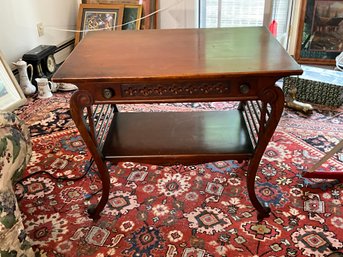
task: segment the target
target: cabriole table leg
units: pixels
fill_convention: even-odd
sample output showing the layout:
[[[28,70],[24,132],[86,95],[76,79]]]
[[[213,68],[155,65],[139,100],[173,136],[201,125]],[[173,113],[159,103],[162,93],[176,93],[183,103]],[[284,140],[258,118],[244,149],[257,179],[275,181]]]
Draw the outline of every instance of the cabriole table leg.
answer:
[[[93,157],[97,167],[102,184],[102,195],[100,200],[98,204],[89,206],[88,211],[89,215],[93,220],[97,220],[100,218],[100,214],[106,205],[108,201],[110,188],[110,177],[105,162],[99,149],[97,143],[94,133],[95,129],[93,126],[92,115],[92,106],[94,103],[93,96],[86,91],[81,90],[75,92],[72,96],[70,102],[70,106],[71,114],[76,126],[79,130],[80,134],[88,148]],[[84,115],[84,111],[85,107],[87,109],[87,113],[88,123]]]
[[[271,138],[274,133],[278,123],[281,117],[284,105],[284,96],[283,92],[279,87],[275,86],[276,87],[271,87],[263,92],[261,92],[260,98],[262,102],[262,107],[260,121],[261,122],[258,135],[258,139],[254,154],[249,164],[247,178],[247,188],[249,197],[252,204],[258,212],[257,217],[259,221],[269,216],[271,210],[269,206],[264,206],[258,199],[256,195],[255,188],[255,180],[257,171],[264,152]],[[269,106],[268,115],[267,115],[267,106]]]

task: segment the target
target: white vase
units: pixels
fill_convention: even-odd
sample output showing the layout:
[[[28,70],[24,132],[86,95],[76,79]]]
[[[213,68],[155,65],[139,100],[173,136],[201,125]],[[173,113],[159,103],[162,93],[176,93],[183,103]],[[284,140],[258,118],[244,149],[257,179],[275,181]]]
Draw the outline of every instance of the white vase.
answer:
[[[36,88],[31,82],[33,74],[33,67],[30,63],[29,65],[24,61],[20,59],[19,61],[12,63],[15,65],[19,72],[19,84],[24,94],[27,96],[34,94],[36,92]],[[30,78],[29,78],[27,70],[29,69],[31,70],[30,74]]]

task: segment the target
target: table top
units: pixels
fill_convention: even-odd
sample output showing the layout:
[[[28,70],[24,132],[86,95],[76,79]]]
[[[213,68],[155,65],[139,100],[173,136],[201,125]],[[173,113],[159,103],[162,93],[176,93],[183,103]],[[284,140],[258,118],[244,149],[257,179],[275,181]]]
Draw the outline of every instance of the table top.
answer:
[[[52,81],[59,82],[81,83],[86,82],[112,82],[116,83],[142,81],[150,81],[168,79],[204,79],[246,76],[269,76],[280,77],[301,74],[303,69],[288,54],[265,27],[245,27],[243,28],[180,29],[153,30],[131,31],[103,31],[91,32],[80,42],[54,75]]]

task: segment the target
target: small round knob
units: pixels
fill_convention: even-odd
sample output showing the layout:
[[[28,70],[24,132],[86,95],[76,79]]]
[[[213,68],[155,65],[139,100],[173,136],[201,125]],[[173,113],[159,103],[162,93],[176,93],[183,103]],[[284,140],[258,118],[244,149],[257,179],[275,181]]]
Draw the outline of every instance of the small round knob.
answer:
[[[242,94],[246,94],[250,91],[250,87],[249,84],[245,83],[243,84],[241,84],[240,87],[240,91]]]
[[[114,95],[114,91],[112,89],[108,88],[107,88],[103,90],[103,94],[104,98],[109,99],[113,97]]]

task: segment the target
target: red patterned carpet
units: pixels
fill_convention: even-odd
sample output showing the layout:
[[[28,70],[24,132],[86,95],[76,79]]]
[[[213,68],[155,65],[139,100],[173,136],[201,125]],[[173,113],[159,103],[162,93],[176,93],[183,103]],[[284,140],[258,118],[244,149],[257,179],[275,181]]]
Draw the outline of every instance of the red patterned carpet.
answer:
[[[272,215],[261,222],[256,221],[256,212],[249,201],[245,185],[246,165],[232,160],[191,166],[160,166],[127,162],[114,166],[109,166],[112,184],[110,199],[99,221],[95,222],[88,218],[86,211],[89,204],[95,202],[101,185],[94,169],[83,175],[90,156],[71,120],[68,108],[70,93],[60,93],[49,99],[32,100],[17,113],[30,126],[34,152],[24,178],[17,186],[17,193],[27,232],[32,240],[35,251],[43,256],[94,256],[98,257],[113,256],[155,257],[274,256],[341,256],[343,249],[343,198],[342,185],[336,180],[305,179],[300,175],[343,138],[343,120],[342,109],[323,108],[315,110],[311,117],[289,110],[285,111],[279,126],[263,157],[256,182],[256,191],[259,198],[271,205]],[[230,109],[237,104],[218,103],[178,104],[119,106],[120,111],[157,111]],[[343,170],[343,164],[334,156],[321,169],[328,171]]]

